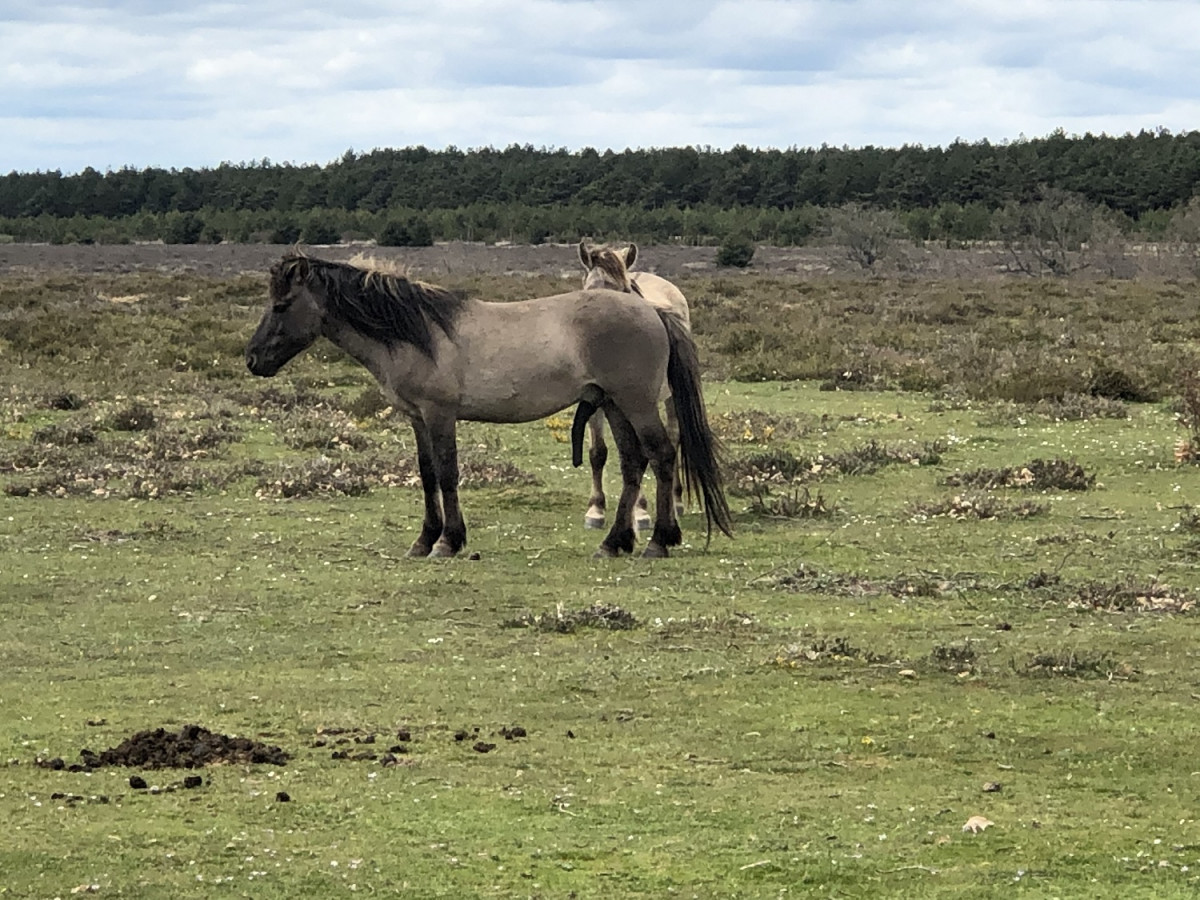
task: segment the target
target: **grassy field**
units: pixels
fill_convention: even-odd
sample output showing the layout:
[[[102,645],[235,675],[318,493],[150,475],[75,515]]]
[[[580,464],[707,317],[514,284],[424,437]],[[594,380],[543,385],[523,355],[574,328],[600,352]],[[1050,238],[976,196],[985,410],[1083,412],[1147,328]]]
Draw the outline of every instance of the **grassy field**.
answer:
[[[665,561],[590,559],[601,534],[582,528],[589,475],[570,467],[565,417],[518,427],[461,426],[471,560],[404,560],[422,513],[408,425],[388,416],[366,373],[321,344],[269,382],[250,378],[240,356],[265,299],[264,280],[143,272],[94,276],[17,273],[0,278],[0,827],[0,896],[279,897],[406,893],[411,896],[1193,897],[1200,887],[1199,763],[1200,644],[1194,607],[1200,544],[1196,467],[1176,460],[1181,373],[1200,334],[1196,284],[1093,282],[896,282],[705,276],[684,283],[707,366],[710,415],[724,442],[737,537],[705,546],[700,513],[684,516],[686,545]],[[225,764],[196,769],[67,768],[139,731],[193,725],[282,747],[287,764]],[[449,284],[508,299],[559,290],[555,279],[476,275]]]

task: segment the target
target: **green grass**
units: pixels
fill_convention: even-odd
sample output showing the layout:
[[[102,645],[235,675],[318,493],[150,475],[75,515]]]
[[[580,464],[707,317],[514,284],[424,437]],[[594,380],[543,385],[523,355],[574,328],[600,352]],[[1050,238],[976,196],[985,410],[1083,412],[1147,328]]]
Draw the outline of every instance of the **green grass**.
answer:
[[[709,408],[733,458],[774,451],[820,464],[867,447],[945,446],[936,465],[891,464],[860,476],[826,465],[804,481],[833,511],[800,519],[754,513],[751,493],[733,494],[738,538],[705,545],[699,513],[684,516],[686,544],[668,561],[590,559],[600,534],[582,529],[588,473],[570,468],[559,428],[462,426],[460,444],[480,463],[480,485],[462,493],[475,560],[403,560],[420,520],[419,490],[378,480],[410,463],[412,441],[402,422],[349,412],[371,383],[329,348],[315,348],[271,383],[244,376],[239,352],[256,319],[261,283],[133,274],[93,280],[9,276],[1,282],[0,367],[9,386],[0,411],[0,763],[0,896],[62,897],[84,884],[121,896],[282,897],[401,892],[426,896],[1194,896],[1200,871],[1200,830],[1194,814],[1198,634],[1192,601],[1200,550],[1186,506],[1200,503],[1192,466],[1176,466],[1171,404],[1128,404],[1128,417],[1056,421],[1029,405],[954,400],[956,381],[935,393],[819,391],[819,382],[709,382]],[[103,749],[142,729],[191,723],[280,745],[294,755],[286,766],[211,766],[200,789],[131,790],[128,771],[52,772],[34,761]],[[1088,491],[979,491],[1008,511],[1029,500],[1046,507],[1031,517],[928,516],[932,506],[973,492],[945,484],[952,474],[1069,458],[1097,479]],[[271,479],[295,474],[321,455],[363,468],[366,493],[276,498]],[[603,602],[636,616],[632,630],[513,628],[521,617],[549,619]],[[330,757],[336,747],[384,753],[402,726],[413,736],[399,766]],[[761,292],[808,292],[825,305],[854,286],[779,282]],[[154,410],[156,425],[143,432],[112,429],[135,400]],[[1072,284],[1071,329],[1091,334],[1087,291]],[[59,484],[67,496],[12,495],[11,485]],[[335,729],[378,736],[375,745],[336,744]],[[1028,305],[1028,285],[980,288]],[[142,772],[151,786],[171,787],[185,772]],[[995,823],[979,835],[960,830],[976,814]],[[507,741],[499,731],[517,724],[529,736]],[[85,423],[96,442],[68,443]],[[82,408],[51,408],[68,391]],[[118,305],[94,295],[148,297]],[[793,486],[761,483],[776,498]],[[1158,353],[1184,353],[1183,337]]]

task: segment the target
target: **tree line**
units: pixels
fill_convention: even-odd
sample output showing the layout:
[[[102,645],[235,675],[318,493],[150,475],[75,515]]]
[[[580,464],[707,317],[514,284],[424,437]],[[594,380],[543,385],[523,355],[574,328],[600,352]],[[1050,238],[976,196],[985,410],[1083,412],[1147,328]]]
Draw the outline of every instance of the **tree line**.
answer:
[[[1108,215],[1123,231],[1161,237],[1200,190],[1200,132],[1145,131],[1121,136],[1068,136],[1060,130],[1045,137],[998,143],[957,141],[946,147],[759,149],[679,147],[614,151],[543,149],[528,146],[434,151],[420,146],[347,154],[327,165],[294,165],[266,160],[196,169],[128,168],[106,171],[10,173],[0,178],[0,236],[21,240],[112,242],[153,238],[182,243],[220,240],[328,243],[369,237],[390,244],[420,244],[442,239],[519,241],[572,240],[583,234],[662,241],[716,242],[735,234],[781,245],[803,244],[829,229],[829,211],[851,207],[890,211],[911,238],[970,241],[997,237],[1002,210],[1038,201],[1049,190],[1066,192]]]

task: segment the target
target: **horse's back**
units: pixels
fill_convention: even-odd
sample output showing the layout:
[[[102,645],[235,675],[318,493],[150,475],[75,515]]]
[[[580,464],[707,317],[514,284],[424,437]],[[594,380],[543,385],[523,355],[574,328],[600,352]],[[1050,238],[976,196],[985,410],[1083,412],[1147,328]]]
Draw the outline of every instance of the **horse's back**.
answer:
[[[645,272],[632,272],[630,277],[646,302],[654,307],[671,313],[680,318],[690,331],[690,311],[685,295],[674,283],[653,273]]]

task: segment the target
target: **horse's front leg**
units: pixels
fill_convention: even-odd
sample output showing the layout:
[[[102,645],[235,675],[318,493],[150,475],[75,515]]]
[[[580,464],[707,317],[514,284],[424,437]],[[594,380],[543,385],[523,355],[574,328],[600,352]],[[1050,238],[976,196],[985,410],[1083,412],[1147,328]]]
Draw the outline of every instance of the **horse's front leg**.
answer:
[[[461,513],[458,498],[459,470],[457,458],[456,423],[455,417],[451,414],[426,419],[431,446],[434,468],[440,493],[444,518],[441,533],[430,550],[430,557],[453,557],[467,544],[465,523]]]
[[[413,425],[418,454],[418,466],[424,498],[425,512],[421,533],[409,550],[407,555],[411,557],[425,557],[429,555],[443,531],[443,511],[434,451],[429,431],[422,421],[414,419]]]
[[[604,435],[604,424],[603,413],[597,410],[588,421],[588,426],[591,436],[591,445],[589,451],[589,459],[592,477],[592,491],[585,517],[585,527],[598,529],[604,527],[606,512],[606,499],[603,486],[603,472],[608,456],[608,450]]]

